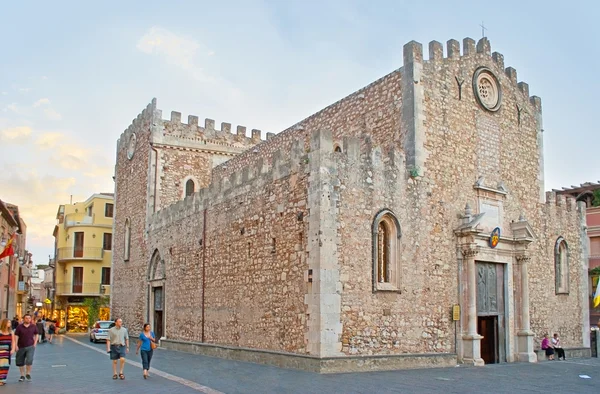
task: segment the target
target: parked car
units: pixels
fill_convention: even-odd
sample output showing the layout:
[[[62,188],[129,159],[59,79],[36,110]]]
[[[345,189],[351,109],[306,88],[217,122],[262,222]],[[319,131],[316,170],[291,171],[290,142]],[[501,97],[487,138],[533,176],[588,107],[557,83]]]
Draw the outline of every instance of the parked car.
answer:
[[[96,343],[99,341],[106,341],[108,338],[108,329],[115,325],[113,321],[97,321],[94,326],[94,327],[90,332],[90,342]]]

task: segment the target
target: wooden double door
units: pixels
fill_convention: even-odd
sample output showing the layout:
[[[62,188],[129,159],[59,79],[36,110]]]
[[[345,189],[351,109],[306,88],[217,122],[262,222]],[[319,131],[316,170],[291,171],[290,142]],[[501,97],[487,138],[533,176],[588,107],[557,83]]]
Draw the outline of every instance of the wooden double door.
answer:
[[[506,362],[506,345],[505,292],[505,286],[504,282],[505,274],[505,266],[501,264],[482,262],[477,262],[477,306],[478,334],[482,336],[481,343],[481,358],[488,364]]]

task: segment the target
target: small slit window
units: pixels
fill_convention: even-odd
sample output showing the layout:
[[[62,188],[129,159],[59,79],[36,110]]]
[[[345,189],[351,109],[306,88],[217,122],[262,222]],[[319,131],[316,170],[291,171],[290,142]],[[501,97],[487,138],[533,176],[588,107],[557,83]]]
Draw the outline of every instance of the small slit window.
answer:
[[[128,261],[130,258],[130,245],[131,235],[130,220],[126,219],[125,223],[124,242],[124,261]]]
[[[343,152],[342,151],[342,147],[341,149],[340,145],[336,144],[334,147],[334,152],[339,153]]]
[[[195,191],[195,185],[193,180],[192,179],[188,179],[185,185],[185,196],[191,196]]]

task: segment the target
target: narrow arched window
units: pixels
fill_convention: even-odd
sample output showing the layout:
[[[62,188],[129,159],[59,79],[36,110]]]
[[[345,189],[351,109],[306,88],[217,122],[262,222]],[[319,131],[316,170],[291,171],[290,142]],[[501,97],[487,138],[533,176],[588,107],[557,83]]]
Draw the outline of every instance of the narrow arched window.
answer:
[[[188,179],[185,185],[185,196],[191,196],[195,191],[195,185],[193,180],[192,179]]]
[[[377,214],[373,223],[373,287],[374,291],[399,291],[401,282],[400,267],[400,238],[401,234],[399,222],[395,216],[391,211],[386,209]]]
[[[390,239],[390,232],[386,223],[383,221],[379,223],[378,230],[377,248],[378,250],[378,283],[389,283],[390,279],[390,263],[389,259],[390,257],[389,253]]]
[[[124,261],[128,261],[130,257],[130,247],[131,235],[130,220],[126,219],[125,223],[124,242]]]
[[[556,242],[555,247],[555,272],[556,294],[569,294],[569,252],[567,243],[563,237],[559,237]]]

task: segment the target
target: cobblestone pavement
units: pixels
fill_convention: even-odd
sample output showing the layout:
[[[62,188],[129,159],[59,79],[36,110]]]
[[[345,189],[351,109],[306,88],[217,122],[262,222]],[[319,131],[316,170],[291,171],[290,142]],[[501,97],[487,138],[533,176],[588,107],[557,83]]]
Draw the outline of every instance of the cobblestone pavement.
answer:
[[[85,336],[61,336],[52,344],[42,344],[37,347],[31,382],[18,383],[18,371],[13,362],[7,386],[0,389],[0,393],[179,393],[228,393],[440,393],[519,393],[598,393],[600,389],[600,360],[596,358],[526,364],[505,364],[480,368],[468,367],[382,372],[324,375],[214,358],[158,349],[152,362],[151,378],[147,381],[142,378],[140,361],[133,348],[125,368],[126,380],[113,382],[110,362],[105,351],[105,344],[90,344]],[[591,379],[584,379],[579,375],[587,375]]]

